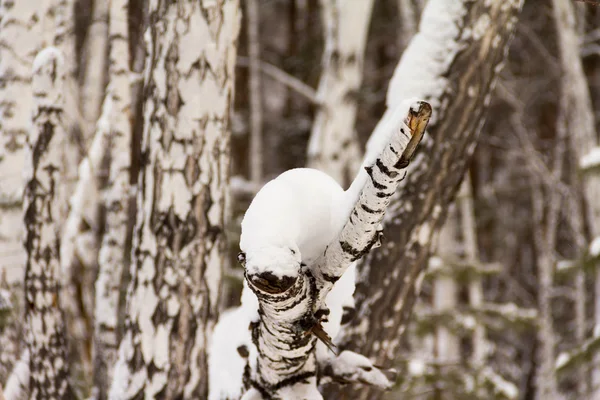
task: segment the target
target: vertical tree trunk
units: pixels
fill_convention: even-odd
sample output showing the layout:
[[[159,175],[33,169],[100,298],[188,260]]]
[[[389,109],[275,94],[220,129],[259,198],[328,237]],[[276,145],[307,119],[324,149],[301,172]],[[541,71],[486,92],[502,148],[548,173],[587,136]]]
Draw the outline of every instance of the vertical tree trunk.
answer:
[[[84,143],[87,148],[87,142],[92,139],[95,124],[99,116],[103,97],[104,98],[106,73],[108,44],[109,37],[108,34],[109,0],[99,1],[93,1],[92,20],[87,36],[85,51],[86,60],[85,65],[85,75],[83,85],[81,89],[81,108],[84,119],[85,126],[82,127],[84,135]]]
[[[260,20],[258,0],[246,0],[249,65],[250,128],[250,180],[256,184],[261,184],[263,173],[263,134],[262,130],[263,124],[262,92],[260,64],[260,36],[259,32]]]
[[[372,8],[373,0],[364,0],[357,2],[350,0],[321,0],[325,37],[325,52],[323,58],[323,70],[318,90],[319,107],[312,129],[308,152],[308,165],[326,172],[342,185],[348,185],[358,170],[361,152],[355,129],[355,124],[358,93],[362,79],[364,53]]]
[[[458,287],[457,283],[453,277],[447,274],[440,274],[435,280],[433,284],[433,306],[434,310],[441,313],[454,311],[458,304]],[[457,258],[457,249],[461,246],[457,237],[459,222],[458,209],[454,206],[440,232],[437,249],[437,254],[442,260],[442,262]],[[460,356],[460,345],[459,338],[454,334],[444,325],[440,324],[436,329],[436,338],[435,355],[436,359],[440,364],[449,363],[458,363]]]
[[[24,148],[29,127],[32,107],[31,72],[31,64],[40,46],[41,22],[43,15],[43,9],[30,2],[9,2],[3,1],[0,5],[0,78],[2,85],[0,89],[0,182],[0,253],[2,257],[1,265],[8,270],[8,278],[10,282],[22,279],[22,267],[25,261],[25,252],[22,246],[22,235],[23,229],[21,200],[23,189]]]
[[[557,399],[558,393],[555,369],[555,356],[556,336],[553,328],[552,309],[551,302],[555,262],[554,257],[556,230],[561,197],[556,193],[551,193],[547,197],[539,184],[534,182],[533,185],[539,185],[533,191],[532,196],[533,210],[535,223],[533,229],[534,241],[537,261],[538,283],[538,298],[539,320],[538,339],[539,343],[537,356],[538,362],[538,368],[536,376],[536,399]],[[543,205],[549,203],[547,208]]]
[[[145,167],[140,173],[137,224],[135,229],[134,254],[128,298],[128,313],[111,398],[176,398],[191,399],[206,398],[208,390],[206,347],[208,338],[217,317],[221,270],[226,261],[224,227],[227,210],[227,186],[229,174],[229,119],[232,105],[234,68],[240,20],[238,0],[226,0],[205,5],[196,1],[187,0],[176,3],[152,0],[149,7],[150,27],[146,68],[146,87],[144,140],[143,149]]]
[[[131,145],[132,130],[130,116],[132,107],[131,100],[130,75],[129,61],[128,0],[111,0],[109,26],[110,45],[109,64],[109,86],[105,101],[110,103],[109,110],[101,122],[109,124],[111,135],[109,142],[109,175],[106,187],[105,206],[106,213],[105,230],[99,253],[99,267],[96,288],[94,343],[94,385],[97,390],[97,399],[102,400],[106,399],[113,374],[113,369],[117,360],[119,301],[123,271],[126,260],[126,241],[129,236],[130,189]]]
[[[568,0],[552,0],[560,60],[562,69],[561,86],[561,94],[558,119],[559,129],[564,129],[569,139],[570,149],[576,160],[580,162],[587,153],[599,145],[595,124],[594,112],[587,81],[583,68],[580,56],[580,37],[576,26],[574,5]],[[580,183],[584,198],[586,219],[592,238],[600,236],[600,173],[585,173]],[[592,376],[592,386],[596,397],[600,397],[600,352],[594,358]],[[596,272],[595,291],[595,320],[596,326],[600,326],[600,273]],[[582,278],[579,274],[576,278],[576,283],[580,288]],[[579,375],[581,382],[585,381],[583,376]],[[580,251],[584,252],[587,250],[581,247]]]
[[[61,53],[55,48],[47,48],[38,54],[34,62],[32,87],[34,95],[33,124],[27,142],[26,169],[26,182],[24,196],[25,246],[27,253],[25,278],[26,320],[27,331],[26,340],[30,355],[30,390],[32,399],[69,399],[74,397],[68,381],[68,361],[66,355],[66,338],[62,314],[58,306],[60,264],[59,243],[60,239],[56,220],[60,214],[61,191],[63,190],[61,153],[66,141],[65,127],[63,123],[64,96],[62,92],[66,77]]]
[[[410,170],[407,179],[403,181],[385,220],[385,232],[396,240],[383,245],[382,249],[370,253],[359,265],[359,280],[356,291],[357,316],[344,330],[346,347],[376,359],[377,363],[384,364],[394,359],[414,303],[420,289],[419,280],[428,259],[431,240],[445,220],[445,209],[456,193],[474,149],[500,66],[504,62],[507,50],[522,4],[521,0],[505,1],[475,2],[456,0],[430,0],[423,13],[419,32],[403,55],[390,84],[387,101],[388,112],[404,98],[422,97],[431,101],[434,111],[431,125]],[[380,142],[388,117],[384,116],[368,145]],[[366,399],[378,398],[379,394],[366,389],[358,396],[355,392],[349,397]]]
[[[464,251],[464,256],[467,262],[474,265],[479,263],[479,257],[473,199],[471,180],[468,173],[465,176],[458,194],[457,204],[460,209]],[[476,368],[484,367],[487,352],[485,328],[480,321],[475,321],[475,326],[472,339],[472,350],[471,363]],[[469,283],[469,303],[472,308],[476,309],[482,307],[484,302],[483,293],[482,280],[480,275],[476,274]]]
[[[400,19],[400,25],[398,43],[399,51],[402,52],[407,48],[412,38],[417,32],[419,16],[423,8],[423,0],[397,0],[397,6]]]

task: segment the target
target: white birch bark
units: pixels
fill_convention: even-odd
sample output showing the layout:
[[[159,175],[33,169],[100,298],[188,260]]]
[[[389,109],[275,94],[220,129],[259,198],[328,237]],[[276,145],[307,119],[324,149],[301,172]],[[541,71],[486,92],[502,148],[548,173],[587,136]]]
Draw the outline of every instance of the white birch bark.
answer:
[[[558,123],[568,134],[571,150],[575,157],[580,162],[589,151],[599,145],[595,124],[594,113],[587,81],[580,57],[580,38],[576,24],[574,5],[569,0],[552,0],[560,60],[562,66],[561,93]],[[584,174],[582,181],[586,218],[592,238],[600,236],[600,173],[589,172]],[[592,372],[592,385],[594,392],[594,397],[600,397],[600,353],[594,356]],[[600,273],[596,273],[595,288],[595,303],[594,318],[597,332],[600,325]],[[581,286],[581,276],[577,277],[578,286]]]
[[[128,0],[111,0],[110,5],[109,33],[110,39],[109,68],[109,85],[105,102],[111,102],[109,115],[104,116],[110,126],[109,155],[109,173],[104,200],[106,213],[105,230],[99,253],[99,267],[96,285],[94,344],[94,383],[99,400],[106,399],[109,386],[113,376],[113,369],[117,360],[119,300],[122,276],[126,259],[126,240],[128,236],[128,225],[130,197],[131,136],[132,128],[130,120],[131,105],[130,71],[129,65]]]
[[[363,62],[368,30],[372,8],[373,0],[363,0],[359,2],[351,0],[321,0],[325,37],[325,51],[322,62],[323,70],[317,94],[319,106],[312,129],[308,150],[308,165],[326,172],[343,186],[348,185],[360,166],[361,152],[355,129],[358,93],[362,80]]]
[[[191,399],[206,398],[208,391],[207,360],[206,351],[208,338],[217,317],[221,270],[226,261],[226,245],[224,227],[228,201],[227,188],[229,173],[229,119],[232,105],[236,48],[241,21],[238,0],[203,3],[191,0],[169,3],[153,0],[149,6],[148,58],[145,71],[147,96],[145,103],[143,152],[146,164],[140,175],[137,222],[134,237],[134,258],[131,268],[132,277],[128,295],[128,313],[110,398],[121,399],[153,398],[157,397]]]
[[[252,335],[256,351],[256,360],[250,360],[249,380],[251,388],[244,398],[250,398],[250,393],[260,398],[303,398],[318,399],[322,398],[317,389],[317,365],[315,353],[316,337],[325,308],[325,298],[335,283],[352,263],[367,253],[380,241],[380,231],[377,226],[382,220],[391,196],[405,175],[405,170],[413,153],[423,134],[431,113],[430,105],[423,102],[409,103],[401,104],[396,110],[395,117],[387,126],[389,139],[367,156],[360,171],[348,192],[350,204],[341,204],[341,208],[349,210],[349,219],[336,239],[330,243],[323,254],[312,264],[301,269],[296,276],[279,280],[276,273],[267,270],[255,275],[246,271],[246,280],[258,299],[260,306],[260,321],[252,325]],[[366,368],[364,363],[349,364],[342,361],[343,352],[332,364],[334,370],[345,371],[336,377],[347,381],[364,377],[358,370],[352,373],[347,369]],[[391,387],[391,382],[380,371],[370,383],[384,389]],[[352,352],[351,358],[361,357],[362,362],[367,359]],[[375,366],[368,362],[368,369],[375,370]],[[342,365],[349,368],[338,368]]]
[[[25,245],[27,256],[25,275],[26,327],[26,341],[30,356],[30,390],[32,399],[69,399],[74,395],[68,381],[68,368],[65,326],[58,302],[60,283],[58,277],[60,273],[59,234],[56,220],[60,214],[60,201],[63,188],[61,151],[65,144],[66,135],[63,117],[64,97],[63,90],[66,77],[61,52],[55,48],[47,48],[38,54],[34,62],[32,86],[34,96],[33,123],[27,142],[26,165],[26,181],[24,195]]]
[[[2,1],[0,5],[0,77],[2,83],[0,90],[0,182],[0,262],[0,267],[6,268],[9,283],[22,279],[22,267],[25,262],[25,252],[22,245],[23,226],[21,201],[23,189],[24,152],[27,133],[29,128],[32,105],[31,74],[31,64],[40,46],[41,22],[43,18],[43,9],[32,3],[23,1],[13,2]]]
[[[96,121],[98,119],[105,91],[107,59],[108,49],[108,30],[109,7],[110,1],[106,0],[102,1],[94,1],[91,24],[87,36],[84,53],[86,58],[85,65],[85,72],[84,81],[81,90],[81,107],[84,120],[87,125],[83,127],[84,137],[85,141],[90,140],[93,132]]]

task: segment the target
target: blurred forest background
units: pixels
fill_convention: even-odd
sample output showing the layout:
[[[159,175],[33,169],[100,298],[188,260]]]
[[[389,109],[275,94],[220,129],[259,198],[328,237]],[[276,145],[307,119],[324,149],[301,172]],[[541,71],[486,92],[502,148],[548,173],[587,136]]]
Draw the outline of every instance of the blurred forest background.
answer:
[[[599,148],[600,116],[600,5],[593,1],[525,0],[504,67],[497,82],[472,160],[437,241],[409,327],[392,364],[401,371],[399,383],[385,399],[478,399],[600,398],[600,192],[591,176],[600,176]],[[355,127],[353,133],[328,146],[343,148],[325,168],[346,186],[353,176],[334,164],[340,156],[351,169],[359,165],[366,141],[386,109],[386,90],[400,57],[416,31],[425,0],[355,0],[362,12],[341,14],[346,31],[360,36],[361,25],[366,28],[364,43],[350,44],[361,52],[356,70],[337,75],[347,89],[342,106],[334,99],[326,107],[340,107],[343,121],[321,121],[319,114],[328,97],[319,84],[327,70],[322,66],[327,42],[327,15],[334,0],[241,0],[242,15],[235,70],[235,98],[231,121],[230,209],[226,226],[229,260],[224,266],[220,310],[238,305],[244,272],[236,261],[241,218],[254,193],[265,182],[288,169],[318,164],[309,150],[312,136],[327,123]],[[74,84],[82,96],[78,127],[71,139],[79,161],[89,153],[109,76],[109,46],[108,5],[99,0],[74,1]],[[94,283],[98,274],[98,253],[104,227],[103,216],[92,213],[79,228],[72,242],[78,247],[72,295],[82,327],[70,329],[75,364],[79,363],[78,389],[86,394],[92,386],[91,333],[93,326]],[[22,301],[23,251],[0,243],[0,357],[0,384],[4,385],[23,350]],[[129,0],[127,20],[131,97],[131,184],[135,184],[141,164],[144,48],[143,37],[147,5],[144,0]],[[6,227],[8,209],[21,209],[22,203],[0,191],[0,234],[15,229],[15,220]],[[557,3],[571,7],[576,23],[569,27],[557,14]],[[131,234],[135,218],[135,197],[131,196],[126,254],[131,253]],[[0,159],[0,185],[21,172],[10,170]],[[126,267],[120,286],[122,315],[128,276]],[[4,11],[10,1],[1,0]]]

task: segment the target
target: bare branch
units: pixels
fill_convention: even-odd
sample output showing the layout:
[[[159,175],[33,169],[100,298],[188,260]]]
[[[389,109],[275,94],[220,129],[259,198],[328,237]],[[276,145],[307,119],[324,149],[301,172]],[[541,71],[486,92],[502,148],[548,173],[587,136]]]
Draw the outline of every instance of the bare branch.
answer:
[[[318,105],[319,101],[315,89],[277,67],[267,62],[261,60],[260,65],[261,71],[266,75],[292,89],[307,99],[313,104]],[[248,67],[250,63],[248,57],[239,56],[237,59],[237,66]]]

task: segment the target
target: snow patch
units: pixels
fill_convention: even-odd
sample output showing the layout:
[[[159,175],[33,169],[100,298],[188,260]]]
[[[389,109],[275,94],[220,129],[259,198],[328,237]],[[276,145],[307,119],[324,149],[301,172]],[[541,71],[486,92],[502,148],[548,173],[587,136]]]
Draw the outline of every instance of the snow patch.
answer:
[[[599,236],[595,238],[590,245],[589,250],[590,256],[595,257],[599,257],[600,255],[600,236]]]
[[[580,159],[580,169],[589,169],[600,165],[600,146],[596,146],[590,150],[587,154]]]

